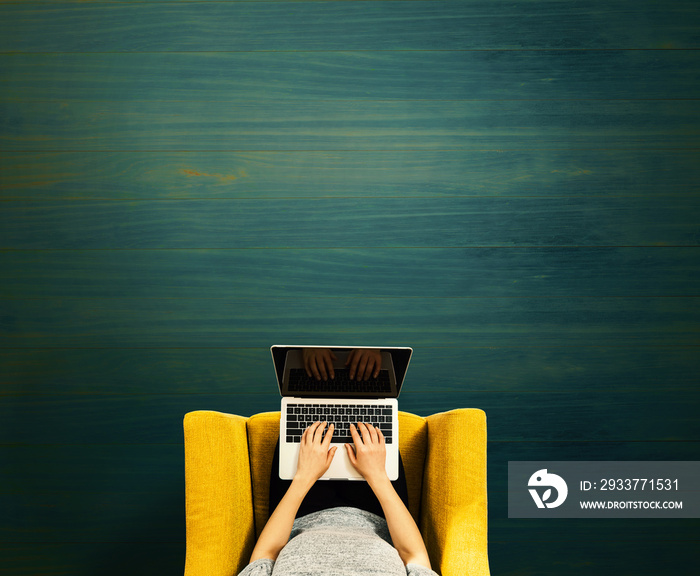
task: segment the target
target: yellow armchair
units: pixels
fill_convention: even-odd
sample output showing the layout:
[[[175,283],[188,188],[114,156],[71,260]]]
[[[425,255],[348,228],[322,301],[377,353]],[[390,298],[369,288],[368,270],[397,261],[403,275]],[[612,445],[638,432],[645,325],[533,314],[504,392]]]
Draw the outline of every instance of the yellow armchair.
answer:
[[[273,451],[279,435],[279,412],[264,413],[246,417],[210,411],[197,411],[186,414],[184,419],[186,498],[186,555],[185,576],[236,576],[247,564],[255,542],[268,519],[268,493]],[[399,445],[406,475],[410,510],[422,533],[434,570],[444,576],[488,576],[486,464],[486,418],[483,411],[475,409],[458,409],[423,417],[399,411]]]

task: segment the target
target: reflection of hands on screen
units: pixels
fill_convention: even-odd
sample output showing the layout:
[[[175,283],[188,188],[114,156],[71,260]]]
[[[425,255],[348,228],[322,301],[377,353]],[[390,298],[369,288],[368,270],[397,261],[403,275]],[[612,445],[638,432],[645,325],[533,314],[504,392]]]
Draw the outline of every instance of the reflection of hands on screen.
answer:
[[[381,368],[381,351],[378,349],[355,349],[350,352],[345,365],[349,367],[349,375],[352,380],[357,374],[357,380],[366,380],[371,377],[376,378]]]
[[[309,377],[313,376],[318,380],[328,380],[328,376],[335,378],[333,366],[333,360],[338,359],[330,349],[320,348],[303,348],[303,361],[306,372]]]

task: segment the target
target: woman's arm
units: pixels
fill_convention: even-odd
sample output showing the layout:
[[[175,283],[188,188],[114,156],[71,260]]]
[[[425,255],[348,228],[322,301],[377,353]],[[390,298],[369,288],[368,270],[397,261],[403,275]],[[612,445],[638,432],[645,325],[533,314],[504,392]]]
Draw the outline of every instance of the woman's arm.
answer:
[[[301,441],[297,471],[288,490],[268,520],[255,546],[251,556],[250,562],[263,558],[275,560],[281,550],[288,542],[297,511],[307,493],[313,485],[325,472],[329,467],[333,459],[337,446],[329,448],[334,427],[331,423],[324,439],[323,434],[325,423],[316,422],[304,431]]]
[[[349,444],[345,444],[351,462],[366,480],[378,499],[384,513],[393,543],[405,565],[412,563],[431,568],[428,553],[419,530],[413,518],[391,483],[385,471],[386,448],[384,436],[379,429],[362,423],[358,423],[361,434],[351,424],[351,433],[354,443],[354,448]]]

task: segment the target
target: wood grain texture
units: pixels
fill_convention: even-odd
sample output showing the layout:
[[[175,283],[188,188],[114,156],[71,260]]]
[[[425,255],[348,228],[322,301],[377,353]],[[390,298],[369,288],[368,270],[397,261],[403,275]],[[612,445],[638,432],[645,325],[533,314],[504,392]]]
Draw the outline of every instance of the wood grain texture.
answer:
[[[247,152],[208,151],[200,152],[111,152],[107,151],[73,152],[0,152],[0,200],[83,200],[120,199],[234,198],[245,199],[300,198],[457,197],[554,196],[655,197],[660,203],[673,202],[676,196],[696,196],[700,188],[700,153],[696,150],[617,150],[602,149],[548,150],[389,151]]]
[[[3,84],[1,101],[193,101],[255,101],[261,98],[277,100],[388,100],[577,99],[679,99],[696,97],[700,72],[700,53],[695,50],[549,50],[545,51],[418,51],[294,52],[123,53],[74,54],[68,53],[12,54],[0,58],[0,79]]]
[[[697,246],[700,242],[700,196],[693,195],[666,202],[648,198],[550,198],[491,199],[487,198],[434,198],[253,200],[172,200],[113,202],[6,202],[0,215],[0,249],[193,249],[409,247],[588,246]]]
[[[262,100],[258,102],[234,103],[190,101],[184,102],[0,102],[0,150],[64,151],[69,150],[155,151],[160,150],[232,150],[236,151],[283,150],[456,150],[546,148],[625,149],[659,149],[700,148],[700,115],[696,101],[584,101],[371,101],[278,101]]]
[[[700,298],[695,298],[446,298],[280,298],[272,299],[241,297],[220,300],[200,299],[17,299],[4,301],[0,346],[16,348],[56,347],[268,347],[276,342],[311,344],[342,340],[349,346],[434,346],[437,341],[443,346],[700,346]]]
[[[228,299],[239,295],[254,294],[261,298],[328,297],[464,298],[571,297],[700,297],[700,265],[695,247],[608,247],[470,248],[380,248],[241,250],[17,250],[0,252],[1,283],[0,298],[118,298],[147,299],[185,298]]]
[[[589,540],[590,536],[583,537],[574,542],[559,545],[547,540],[540,540],[519,545],[510,542],[490,541],[489,548],[491,573],[524,576],[532,574],[545,574],[554,569],[559,573],[584,576],[593,572],[606,576],[614,576],[628,570],[636,574],[659,574],[667,571],[684,573],[694,562],[697,539],[686,539],[668,540],[662,537],[654,544],[638,539],[633,540],[620,538],[619,534],[625,534],[627,525],[617,525],[618,531],[610,531],[608,541]],[[522,525],[521,530],[538,530],[534,526]],[[590,525],[587,534],[599,532],[596,527]],[[663,535],[665,527],[658,525],[654,530]],[[561,531],[568,531],[565,525]],[[697,528],[691,527],[688,533]]]
[[[81,576],[181,572],[184,562],[182,416],[199,408],[250,415],[280,406],[268,346],[281,341],[414,346],[415,352],[400,401],[402,409],[422,414],[472,405],[486,410],[489,429],[489,537],[492,574],[526,575],[690,573],[695,567],[700,521],[534,521],[506,519],[505,471],[509,460],[632,459],[697,459],[698,440],[700,173],[700,5],[695,1],[533,0],[299,1],[0,1],[0,511],[0,572]]]
[[[183,571],[185,560],[185,545],[184,541],[172,542],[128,542],[122,541],[87,545],[83,542],[79,543],[12,543],[0,544],[0,549],[5,567],[9,573],[19,576],[93,576],[97,574],[122,574],[127,573],[137,576],[147,576],[156,573],[178,574]],[[129,526],[130,533],[139,533],[139,526]],[[143,529],[162,529],[151,525],[145,525]]]
[[[590,0],[573,5],[565,0],[519,2],[481,0],[476,2],[434,1],[388,2],[256,2],[92,3],[6,4],[0,5],[0,52],[206,51],[297,50],[333,50],[542,49],[697,48],[700,44],[697,31],[698,5],[692,0],[679,0],[661,5],[653,0],[635,2]]]

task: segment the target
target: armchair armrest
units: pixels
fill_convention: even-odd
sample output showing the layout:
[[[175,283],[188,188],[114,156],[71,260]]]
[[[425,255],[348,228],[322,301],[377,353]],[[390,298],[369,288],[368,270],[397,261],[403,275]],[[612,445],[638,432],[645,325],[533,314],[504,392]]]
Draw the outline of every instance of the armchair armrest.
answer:
[[[247,564],[254,545],[253,504],[246,426],[247,418],[213,411],[197,411],[186,414],[184,420],[185,453],[186,533],[187,546],[185,576],[234,576]]]
[[[459,409],[428,416],[428,447],[423,480],[421,531],[425,540],[434,570],[445,576],[488,576],[486,464],[486,417],[483,411],[475,409]]]

